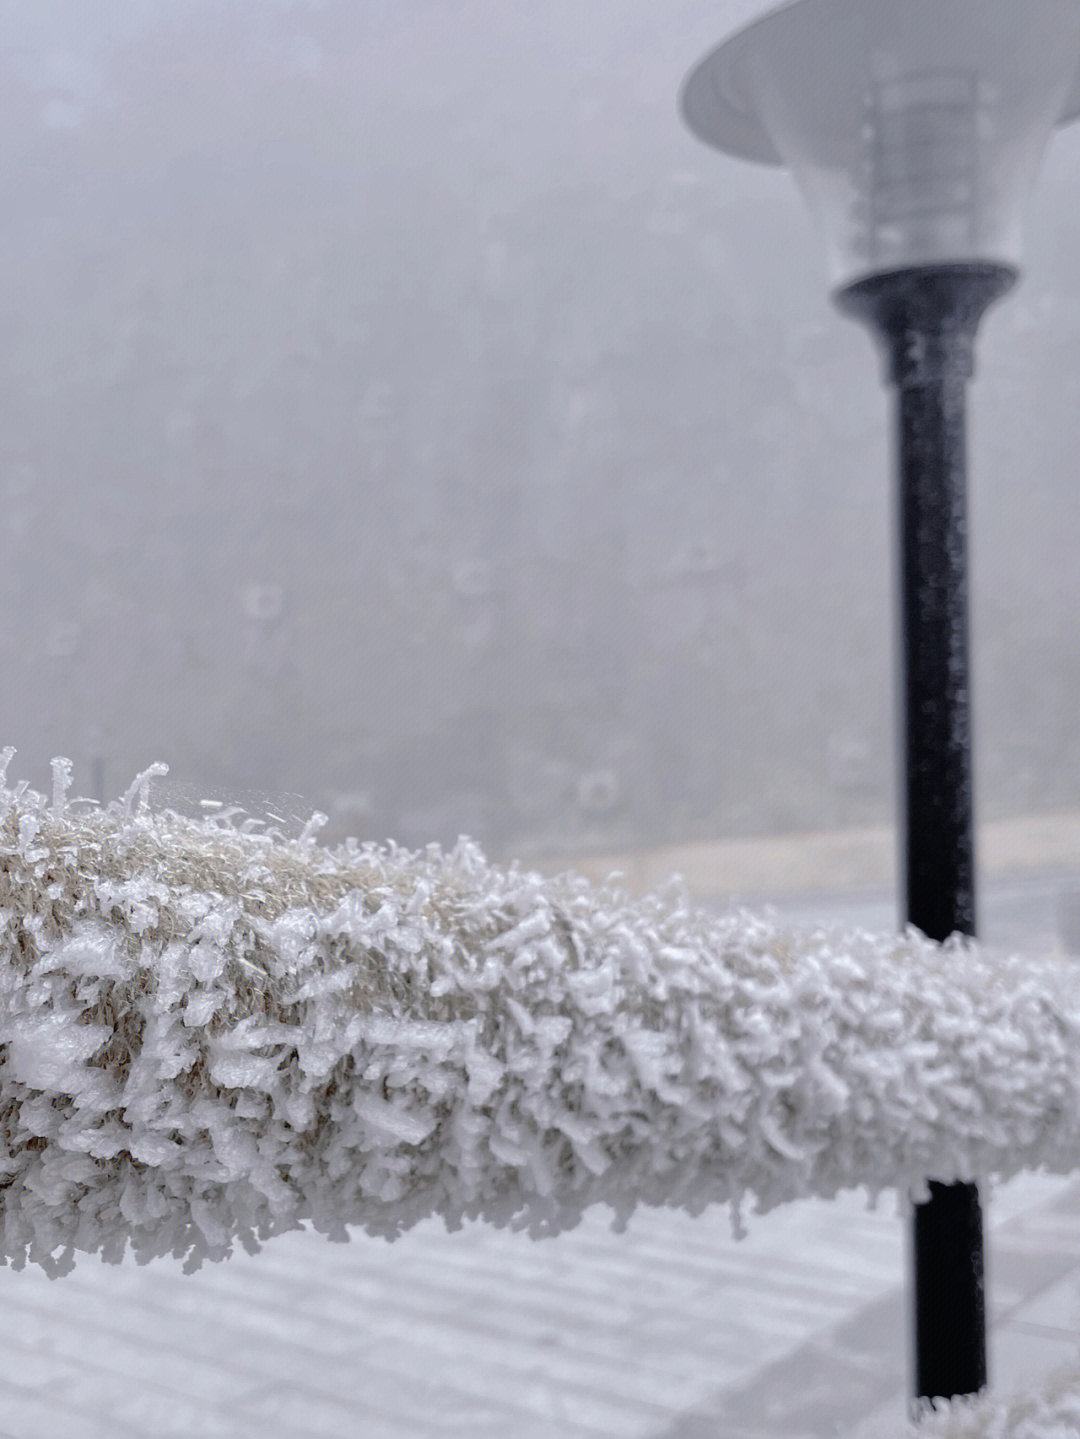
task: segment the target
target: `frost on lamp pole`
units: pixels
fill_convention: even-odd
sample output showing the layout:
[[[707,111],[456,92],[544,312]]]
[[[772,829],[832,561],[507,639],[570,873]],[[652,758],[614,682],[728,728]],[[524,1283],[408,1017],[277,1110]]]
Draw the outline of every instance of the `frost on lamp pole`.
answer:
[[[836,306],[871,327],[896,394],[900,711],[902,719],[903,859],[906,920],[934,940],[974,932],[975,904],[965,513],[965,387],[973,372],[973,341],[981,317],[1018,279],[1024,209],[1052,128],[1080,114],[1080,2],[1073,0],[799,0],[758,17],[699,62],[684,84],[680,105],[687,125],[703,141],[735,157],[790,168],[825,237]],[[975,1393],[987,1384],[981,1207],[976,1185],[929,1183],[929,1200],[915,1204],[912,1230],[914,1395],[917,1401]]]

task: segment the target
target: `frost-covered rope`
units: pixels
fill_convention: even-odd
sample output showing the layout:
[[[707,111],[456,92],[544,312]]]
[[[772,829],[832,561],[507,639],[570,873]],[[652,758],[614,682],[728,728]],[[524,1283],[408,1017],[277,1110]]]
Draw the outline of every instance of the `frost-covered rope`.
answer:
[[[473,1217],[546,1235],[574,1226],[587,1206],[604,1202],[623,1221],[639,1203],[699,1210],[727,1202],[738,1234],[742,1204],[754,1197],[758,1210],[863,1185],[919,1198],[926,1181],[1006,1179],[1028,1168],[1067,1174],[1080,1164],[1080,983],[1069,966],[987,954],[966,941],[938,947],[921,937],[791,931],[745,913],[719,918],[693,908],[678,892],[633,902],[613,887],[489,866],[473,844],[413,853],[351,842],[331,851],[313,843],[318,816],[299,839],[150,810],[146,793],[157,766],[105,810],[69,801],[70,765],[55,760],[53,799],[6,784],[7,750],[0,759],[0,1125],[0,1263],[34,1262],[62,1274],[78,1252],[183,1257],[189,1270],[304,1223],[340,1239],[350,1225],[390,1238],[431,1214],[453,1227]]]
[[[939,1399],[926,1406],[921,1417],[904,1430],[904,1439],[1075,1439],[1080,1433],[1080,1368],[1076,1364],[1056,1370],[1031,1391],[1002,1398],[991,1389],[976,1396],[944,1401]],[[896,1439],[895,1431],[881,1428],[865,1435],[865,1439]]]
[[[347,1224],[390,1236],[430,1214],[525,1225],[538,1234],[571,1227],[588,1204],[607,1202],[624,1218],[639,1202],[704,1208],[756,1198],[759,1212],[806,1195],[832,1196],[845,1187],[920,1189],[925,1178],[1008,1177],[1031,1167],[1068,1173],[1080,1158],[1080,989],[1070,967],[988,956],[967,943],[936,946],[919,937],[792,932],[747,915],[712,917],[675,896],[631,902],[613,889],[490,867],[472,844],[415,853],[350,843],[337,850],[171,815],[152,813],[136,787],[102,813],[66,804],[67,769],[59,761],[53,802],[0,776],[0,925],[7,958],[2,977],[3,1258],[44,1260],[62,1249],[214,1257],[310,1218],[319,1230],[340,1235]]]

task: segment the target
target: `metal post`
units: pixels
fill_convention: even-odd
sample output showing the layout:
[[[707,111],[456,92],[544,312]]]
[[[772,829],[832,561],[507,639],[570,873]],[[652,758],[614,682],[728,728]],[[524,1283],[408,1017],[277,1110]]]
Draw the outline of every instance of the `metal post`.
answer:
[[[974,337],[983,312],[1017,281],[1015,268],[991,263],[973,262],[921,266],[870,276],[835,293],[837,307],[871,327],[888,363],[888,379],[897,389],[897,463],[900,695],[902,722],[902,846],[907,921],[935,941],[975,931],[974,847],[966,556],[965,392],[973,370]],[[915,1206],[913,1224],[914,1389],[916,1400],[976,1393],[987,1385],[982,1213],[976,1185],[930,1183],[930,1201]]]

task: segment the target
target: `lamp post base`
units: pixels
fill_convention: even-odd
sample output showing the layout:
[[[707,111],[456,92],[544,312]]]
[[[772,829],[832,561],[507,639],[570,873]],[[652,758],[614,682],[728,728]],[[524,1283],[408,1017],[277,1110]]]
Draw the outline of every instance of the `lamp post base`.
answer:
[[[914,267],[867,277],[834,294],[839,309],[869,326],[887,362],[887,378],[897,391],[897,464],[899,635],[902,756],[902,847],[906,921],[935,941],[975,933],[975,887],[966,546],[965,387],[974,370],[974,338],[983,313],[1015,283],[1019,273],[1010,266],[976,262]],[[930,1201],[916,1206],[913,1221],[913,1342],[916,1398],[951,1397],[979,1392],[987,1382],[982,1214],[976,1185],[930,1183]]]

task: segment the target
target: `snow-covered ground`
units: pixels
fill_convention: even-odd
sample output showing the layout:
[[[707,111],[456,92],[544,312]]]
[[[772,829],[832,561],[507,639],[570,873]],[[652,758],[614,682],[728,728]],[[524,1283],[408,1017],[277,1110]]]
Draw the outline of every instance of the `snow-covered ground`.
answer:
[[[836,1439],[872,1417],[890,1439],[901,1433],[905,1415],[904,1227],[887,1201],[869,1213],[861,1195],[803,1201],[749,1221],[746,1239],[734,1241],[725,1217],[642,1209],[621,1236],[595,1211],[570,1233],[542,1241],[477,1224],[449,1236],[436,1221],[421,1224],[393,1244],[363,1236],[343,1246],[314,1235],[291,1234],[188,1276],[172,1261],[114,1267],[84,1256],[66,1279],[48,1280],[37,1267],[0,1273],[0,1434],[13,1439],[160,1439],[214,1435],[237,1439],[701,1439]],[[1054,1199],[1080,1210],[1080,1182],[1024,1176],[1007,1185],[988,1205],[992,1375],[996,1387],[1028,1385],[1080,1350],[1080,1215],[1053,1210]]]

